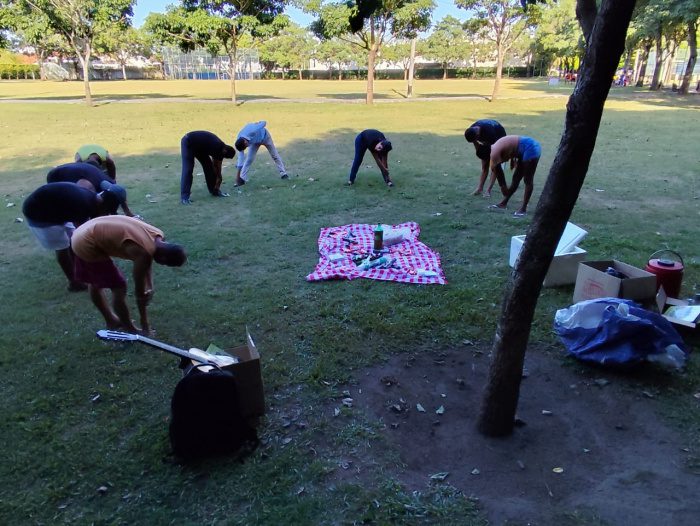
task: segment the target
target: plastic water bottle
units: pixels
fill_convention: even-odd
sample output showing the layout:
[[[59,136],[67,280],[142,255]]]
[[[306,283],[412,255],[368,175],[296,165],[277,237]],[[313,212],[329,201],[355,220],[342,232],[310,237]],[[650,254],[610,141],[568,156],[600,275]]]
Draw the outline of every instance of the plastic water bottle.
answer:
[[[374,231],[374,237],[373,250],[376,252],[380,252],[383,247],[383,230],[381,224],[378,224]]]

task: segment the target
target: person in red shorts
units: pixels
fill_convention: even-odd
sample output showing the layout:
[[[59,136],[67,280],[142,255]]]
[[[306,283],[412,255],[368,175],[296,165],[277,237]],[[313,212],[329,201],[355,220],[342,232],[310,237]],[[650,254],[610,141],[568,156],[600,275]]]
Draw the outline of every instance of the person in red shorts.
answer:
[[[184,248],[179,245],[165,242],[163,231],[136,218],[121,215],[95,218],[85,223],[75,230],[71,239],[71,246],[75,256],[75,274],[77,279],[89,285],[89,292],[94,305],[103,316],[108,329],[120,329],[132,333],[149,334],[151,330],[147,314],[147,307],[153,296],[152,263],[175,267],[183,266],[187,258]],[[133,277],[137,304],[140,316],[141,328],[136,327],[130,316],[126,301],[127,285],[125,277],[110,258],[114,257],[131,260],[133,264]],[[112,307],[108,302],[103,289],[110,289],[112,293]]]

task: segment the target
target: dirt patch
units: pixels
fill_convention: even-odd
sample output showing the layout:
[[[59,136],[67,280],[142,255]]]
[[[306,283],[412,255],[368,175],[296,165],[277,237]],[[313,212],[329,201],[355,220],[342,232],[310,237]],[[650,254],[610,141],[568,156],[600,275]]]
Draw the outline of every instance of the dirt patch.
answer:
[[[562,517],[586,518],[596,523],[648,525],[671,524],[677,526],[696,525],[700,514],[700,500],[697,495],[699,477],[686,468],[686,458],[690,452],[682,437],[660,419],[652,387],[635,387],[624,376],[568,365],[546,353],[530,350],[525,363],[526,375],[522,383],[518,417],[523,421],[512,436],[504,439],[486,439],[476,432],[475,425],[482,390],[488,370],[488,350],[467,346],[461,349],[393,357],[389,362],[362,372],[350,390],[354,406],[382,420],[385,439],[398,450],[405,467],[394,475],[411,490],[424,489],[433,480],[441,478],[478,501],[492,524],[563,524]]]

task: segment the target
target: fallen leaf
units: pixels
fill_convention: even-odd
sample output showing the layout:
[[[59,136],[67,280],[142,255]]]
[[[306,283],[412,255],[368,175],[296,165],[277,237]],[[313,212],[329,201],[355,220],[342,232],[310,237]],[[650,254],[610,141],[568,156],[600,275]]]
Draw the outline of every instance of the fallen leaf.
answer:
[[[335,408],[334,411],[334,415],[335,417],[339,416],[340,412],[340,409],[339,408]]]
[[[546,416],[551,416],[553,414],[552,411],[546,410],[542,410],[541,413]]]
[[[441,405],[435,412],[436,414],[440,415],[444,414],[445,410],[444,406]]]
[[[551,470],[555,473],[563,473],[564,471],[565,470],[561,467],[556,467]]]
[[[480,470],[478,468],[474,468],[471,472],[472,475],[478,475],[480,474]]]
[[[445,480],[448,476],[450,472],[441,472],[430,475],[430,480],[434,480],[441,481]]]
[[[419,403],[416,404],[416,409],[419,413],[420,412],[424,413],[425,411],[424,407]]]
[[[347,407],[352,407],[353,405],[353,399],[351,398],[346,398],[342,399],[342,404]]]

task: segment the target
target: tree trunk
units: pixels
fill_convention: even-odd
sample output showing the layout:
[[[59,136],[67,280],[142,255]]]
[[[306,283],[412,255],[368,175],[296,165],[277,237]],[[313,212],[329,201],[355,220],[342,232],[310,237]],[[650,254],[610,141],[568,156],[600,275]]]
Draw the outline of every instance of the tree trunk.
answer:
[[[303,80],[302,71],[302,70],[300,67],[298,70],[299,76],[299,80]]]
[[[690,83],[697,59],[697,23],[695,20],[688,22],[688,40],[689,56],[688,60],[681,85],[679,89],[680,94],[687,94],[689,89]]]
[[[44,64],[45,60],[46,52],[45,50],[40,50],[37,56],[39,65],[39,70],[40,80],[45,81],[46,79],[46,75],[44,69]]]
[[[376,45],[374,25],[374,17],[370,17],[371,30],[370,39],[370,46],[368,58],[367,85],[366,100],[366,104],[371,105],[373,104],[374,96],[374,70],[376,58],[378,50],[378,46]]]
[[[502,309],[495,336],[492,361],[478,421],[478,430],[487,436],[504,436],[512,433],[518,401],[522,369],[532,321],[541,286],[553,257],[554,251],[579,195],[595,144],[605,101],[611,86],[611,80],[624,49],[626,33],[636,0],[604,0],[597,15],[589,39],[579,78],[567,105],[565,128],[557,152],[517,263],[506,288]]]
[[[498,45],[497,50],[497,60],[496,75],[495,79],[492,93],[491,97],[491,101],[496,100],[500,86],[501,79],[502,75],[503,64],[504,58],[504,52],[502,46]]]
[[[677,45],[674,41],[672,44],[672,50],[668,53],[666,58],[664,62],[664,68],[663,66],[664,73],[662,77],[662,85],[668,86],[671,82],[671,78],[673,71],[673,62],[674,62],[677,49]]]
[[[339,65],[338,76],[339,77],[338,80],[341,81],[342,81],[342,67],[343,66]]]
[[[659,29],[656,41],[656,48],[655,67],[651,83],[649,90],[654,91],[658,90],[660,87],[660,80],[663,60],[662,37]]]
[[[122,63],[122,68],[123,80],[125,81],[127,80],[126,67],[125,63]]]
[[[651,46],[651,42],[647,42],[644,46],[640,69],[636,83],[635,82],[636,87],[642,87],[646,76],[646,72]]]
[[[230,90],[232,103],[237,103],[236,75],[237,65],[237,49],[234,48],[231,52],[228,53],[229,59]]]
[[[89,75],[89,66],[91,54],[91,49],[89,44],[86,42],[82,50],[84,54],[78,52],[78,57],[82,67],[85,96],[85,101],[87,106],[93,106],[93,103],[91,93]]]
[[[416,44],[416,40],[414,37],[411,41],[410,55],[409,68],[407,88],[407,97],[409,98],[413,97],[414,72],[415,62]]]

